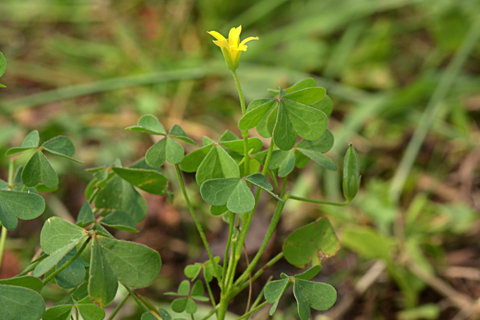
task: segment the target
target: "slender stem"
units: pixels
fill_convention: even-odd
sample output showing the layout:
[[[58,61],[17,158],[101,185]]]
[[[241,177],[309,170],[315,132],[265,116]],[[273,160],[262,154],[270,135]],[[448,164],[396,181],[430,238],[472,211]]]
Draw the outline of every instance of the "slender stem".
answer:
[[[283,252],[282,252],[278,254],[273,258],[259,270],[253,276],[251,281],[255,281],[257,279],[263,274],[265,270],[273,265],[277,262],[284,257],[284,256]],[[236,289],[232,291],[232,295],[231,296],[233,297],[239,293],[249,285],[249,282],[245,282],[241,284],[236,288]]]
[[[213,293],[211,289],[210,285],[208,281],[205,281],[205,285],[206,285],[209,296],[213,307],[215,308],[216,306],[215,297],[214,299]]]
[[[256,299],[252,305],[251,308],[254,309],[256,308],[262,299],[264,295],[265,288],[271,281],[273,277],[271,276],[268,280],[266,284],[264,286]],[[248,317],[247,317],[247,320],[250,318]],[[249,311],[248,309],[247,312]]]
[[[80,319],[79,315],[79,311],[78,308],[75,308],[76,320],[79,320]]]
[[[147,312],[148,312],[152,311],[148,309],[143,302],[141,302],[132,289],[126,286],[125,287],[126,289],[138,305]]]
[[[469,32],[465,37],[461,46],[454,57],[451,61],[435,89],[420,120],[419,125],[416,129],[412,138],[409,143],[392,180],[390,188],[390,197],[395,203],[398,202],[400,195],[404,187],[406,181],[420,149],[429,131],[435,120],[437,114],[441,107],[441,101],[448,95],[449,90],[463,65],[471,52],[476,46],[480,37],[480,19],[476,19]]]
[[[196,216],[195,212],[188,196],[180,169],[178,164],[175,164],[176,171],[178,180],[184,196],[186,202],[192,217],[199,233],[204,245],[210,260],[214,268],[215,274],[218,280],[218,283],[221,284],[221,278],[216,267],[217,265],[214,259],[209,245],[202,227]]]
[[[207,320],[218,310],[219,306],[218,304],[217,306],[210,311],[202,320]]]
[[[268,166],[271,159],[272,154],[275,147],[275,144],[272,139],[270,143],[270,145],[267,154],[263,169],[262,170],[262,174],[266,177],[267,177],[268,171]]]
[[[3,258],[4,248],[5,246],[7,234],[7,229],[2,225],[1,224],[0,244],[0,268]],[[9,160],[8,181],[9,190],[13,187],[14,173],[14,161],[11,157]]]
[[[250,172],[249,167],[250,159],[248,151],[249,151],[248,144],[248,130],[241,130],[242,135],[244,142],[244,152],[245,160],[244,167],[245,175],[249,175]],[[242,114],[243,116],[246,112],[246,108],[245,101],[239,80],[236,71],[234,71],[236,70],[232,71],[239,97],[241,106]]]
[[[113,320],[114,318],[120,310],[124,305],[130,296],[130,293],[126,295],[122,300],[116,307],[113,312],[107,320]]]
[[[89,240],[88,240],[84,242],[84,243],[74,256],[70,259],[64,264],[59,268],[54,271],[54,272],[44,279],[42,283],[42,287],[43,287],[57,275],[65,269],[79,257],[86,247],[89,242]]]
[[[257,307],[253,309],[247,313],[237,319],[238,320],[240,320],[248,317],[255,312],[267,305],[269,302],[266,301],[264,302]]]
[[[346,201],[342,203],[334,202],[330,201],[318,200],[300,197],[292,195],[289,195],[289,199],[290,199],[307,202],[315,203],[324,205],[341,206],[347,206],[351,203],[348,201]]]
[[[234,226],[236,213],[230,212],[229,215],[230,215],[229,228],[229,234],[225,251],[224,257],[223,276],[224,282],[225,284],[227,274],[228,260],[228,256],[234,231]]]
[[[2,225],[1,229],[0,242],[0,268],[2,263],[4,250],[6,239],[7,233],[7,229]]]

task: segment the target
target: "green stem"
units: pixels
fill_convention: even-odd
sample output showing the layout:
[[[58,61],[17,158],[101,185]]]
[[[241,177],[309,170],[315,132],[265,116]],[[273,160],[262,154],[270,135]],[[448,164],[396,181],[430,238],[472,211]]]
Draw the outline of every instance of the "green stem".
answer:
[[[292,195],[289,195],[289,199],[291,199],[299,201],[315,203],[324,205],[341,206],[347,206],[352,202],[346,201],[342,203],[328,201],[311,199],[307,198],[300,197]]]
[[[218,280],[218,283],[221,284],[221,278],[216,267],[217,265],[214,259],[209,245],[202,227],[196,216],[195,212],[188,196],[180,169],[178,164],[175,164],[176,171],[178,180],[184,196],[186,202],[192,217],[199,233],[204,245],[210,260],[214,268],[215,274]]]
[[[264,295],[265,287],[271,282],[272,278],[273,277],[270,277],[265,285],[262,289],[258,296],[254,302],[251,307],[252,310],[256,308],[262,299]],[[247,320],[250,318],[248,317],[247,317]],[[249,311],[248,309],[247,312]]]
[[[218,305],[210,311],[202,320],[207,320],[217,311],[219,306]],[[219,319],[218,317],[217,319]]]
[[[413,136],[408,145],[391,183],[390,192],[390,197],[394,202],[398,202],[399,198],[411,169],[414,163],[420,149],[429,131],[435,120],[437,114],[440,109],[442,100],[446,97],[453,82],[470,53],[476,46],[480,37],[480,19],[476,19],[476,21],[464,39],[462,44],[459,50],[451,61],[436,88],[419,122],[419,126],[416,129]]]
[[[241,130],[242,135],[244,142],[244,152],[245,160],[244,167],[245,175],[247,175],[250,173],[249,168],[250,159],[248,151],[249,151],[248,144],[248,130]],[[234,79],[237,89],[240,101],[242,113],[243,116],[246,112],[246,107],[242,89],[239,81],[238,76],[235,70],[233,71],[232,71]]]
[[[130,296],[130,292],[129,294],[127,294],[117,306],[114,310],[113,312],[107,320],[113,320],[114,318],[120,310],[124,305]]]
[[[0,244],[0,267],[1,267],[6,240],[7,234],[7,229],[2,225],[1,224]],[[9,160],[8,179],[8,183],[9,189],[13,189],[14,172],[15,168],[14,167],[14,161],[11,157]]]
[[[148,312],[152,311],[148,309],[139,299],[133,291],[132,289],[126,286],[125,287],[126,289],[138,305],[147,312]]]
[[[253,309],[247,313],[237,319],[238,320],[240,320],[248,317],[255,312],[267,305],[269,302],[266,301],[264,302],[257,307]]]
[[[273,265],[277,262],[284,257],[284,256],[283,252],[282,252],[278,254],[273,258],[259,270],[255,273],[251,280],[252,282],[259,278],[264,272],[265,270]],[[232,292],[230,297],[232,298],[242,291],[249,285],[249,281],[246,281],[241,284],[235,289]]]
[[[229,251],[234,231],[235,215],[236,217],[235,213],[230,212],[229,230],[229,234],[225,251],[223,263],[224,264],[223,269],[223,278],[225,284],[226,282],[227,271],[228,263]]]
[[[89,242],[89,240],[87,240],[87,242],[86,240],[80,249],[79,249],[75,255],[59,268],[57,269],[51,274],[43,280],[42,284],[42,288],[58,274],[64,270],[65,269],[79,257],[86,247]]]
[[[205,281],[205,286],[206,284],[207,289],[211,302],[212,305],[215,309],[216,305],[215,298],[214,299],[213,293],[211,289],[210,285],[208,281]]]
[[[262,174],[266,177],[267,177],[268,171],[268,166],[271,159],[272,154],[275,147],[275,144],[272,139],[270,143],[270,145],[267,154],[263,169],[262,170]]]

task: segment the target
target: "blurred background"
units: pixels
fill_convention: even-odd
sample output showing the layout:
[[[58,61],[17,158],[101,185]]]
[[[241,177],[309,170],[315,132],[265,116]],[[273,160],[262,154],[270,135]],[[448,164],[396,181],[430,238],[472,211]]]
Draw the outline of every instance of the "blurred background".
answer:
[[[17,229],[9,233],[0,279],[18,274],[36,252],[40,228],[49,216],[56,215],[73,222],[84,200],[83,190],[91,177],[84,168],[109,164],[119,157],[126,165],[143,156],[153,141],[144,135],[123,131],[145,113],[155,114],[167,128],[177,122],[198,143],[205,134],[216,140],[227,129],[237,133],[236,123],[241,114],[234,82],[213,39],[206,31],[215,30],[227,36],[230,27],[243,26],[242,38],[257,36],[261,39],[250,43],[238,70],[247,103],[254,99],[269,97],[268,88],[286,87],[306,77],[314,77],[335,102],[329,126],[337,141],[329,155],[341,170],[328,173],[312,163],[304,171],[295,171],[288,187],[299,196],[341,201],[341,172],[343,155],[352,141],[360,157],[362,180],[361,191],[351,206],[340,208],[289,202],[273,244],[264,256],[265,261],[279,251],[285,237],[297,228],[324,215],[331,219],[343,248],[335,257],[325,260],[319,280],[335,285],[339,299],[331,311],[313,313],[313,319],[467,319],[474,314],[474,304],[480,296],[480,216],[480,132],[480,2],[476,0],[263,0],[252,1],[188,0],[165,1],[153,0],[2,0],[0,4],[0,48],[7,60],[7,70],[1,81],[8,88],[0,90],[0,154],[10,147],[20,145],[26,133],[37,128],[43,141],[60,134],[71,137],[83,166],[51,156],[52,163],[61,178],[59,191],[46,195],[47,212],[35,221],[22,221]],[[171,203],[165,198],[145,194],[150,209],[138,235],[116,232],[117,237],[143,243],[159,251],[164,263],[160,278],[151,287],[139,291],[158,305],[169,304],[162,292],[173,291],[184,277],[183,266],[206,258],[180,195]],[[203,207],[193,177],[189,176],[189,191],[217,254],[221,255],[226,239],[225,224]],[[253,254],[266,231],[273,203],[264,204],[246,247]],[[287,294],[273,319],[297,319],[294,297]],[[282,261],[263,276],[260,281],[299,271]],[[135,304],[128,304],[119,319],[139,319]],[[52,303],[66,293],[53,285],[44,291]],[[247,295],[238,297],[229,310],[242,314]],[[0,176],[5,179],[9,159],[1,157]],[[253,318],[268,319],[268,307]],[[166,167],[166,175],[175,174]],[[178,191],[173,182],[170,190]]]

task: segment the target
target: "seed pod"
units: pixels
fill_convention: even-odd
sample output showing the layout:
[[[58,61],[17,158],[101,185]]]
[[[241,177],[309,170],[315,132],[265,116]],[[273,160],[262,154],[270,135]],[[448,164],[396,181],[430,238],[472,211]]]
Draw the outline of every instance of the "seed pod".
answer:
[[[356,152],[351,143],[350,143],[349,147],[344,158],[343,181],[343,192],[345,197],[349,202],[353,200],[359,188],[361,176],[359,174],[359,163],[358,156]]]

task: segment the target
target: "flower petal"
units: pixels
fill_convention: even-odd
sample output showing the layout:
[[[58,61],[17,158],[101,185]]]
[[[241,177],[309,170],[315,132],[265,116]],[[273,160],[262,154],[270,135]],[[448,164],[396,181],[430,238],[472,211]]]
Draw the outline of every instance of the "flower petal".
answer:
[[[239,50],[246,51],[247,47],[246,45],[245,47],[245,43],[246,43],[253,40],[259,40],[259,38],[257,37],[249,37],[245,39],[240,43],[239,48]]]
[[[235,28],[231,28],[229,34],[228,40],[229,44],[232,48],[237,48],[239,43],[240,35],[240,34],[242,30],[241,24],[239,27]]]
[[[219,33],[215,31],[210,31],[208,32],[207,30],[207,34],[208,33],[214,37],[219,41],[226,41],[225,37]]]
[[[227,49],[228,51],[229,49],[229,45],[227,41],[226,40],[222,40],[218,41],[214,40],[213,41],[218,47]]]

